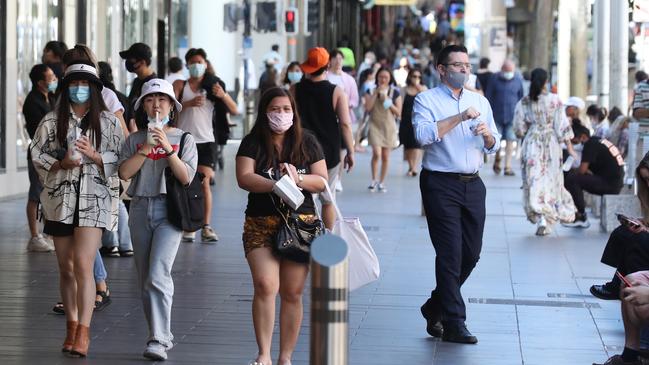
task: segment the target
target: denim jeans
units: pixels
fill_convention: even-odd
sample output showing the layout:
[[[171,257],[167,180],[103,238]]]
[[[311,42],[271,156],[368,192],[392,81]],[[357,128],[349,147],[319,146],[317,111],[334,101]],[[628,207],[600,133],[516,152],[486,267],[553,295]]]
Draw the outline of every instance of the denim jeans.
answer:
[[[102,236],[102,247],[118,247],[120,251],[127,251],[133,249],[128,221],[129,219],[129,214],[122,200],[120,200],[118,204],[118,211],[119,215],[118,220],[118,227],[116,232],[105,230]]]
[[[131,201],[129,223],[134,249],[135,262],[138,273],[144,312],[149,326],[149,341],[154,340],[166,346],[170,346],[173,339],[171,331],[171,311],[174,289],[171,271],[180,243],[182,232],[167,220],[166,198],[162,196],[149,198],[145,197],[136,197]]]
[[[94,273],[95,282],[98,283],[103,282],[106,280],[107,276],[107,272],[106,270],[100,253],[97,251],[94,263],[93,273]]]

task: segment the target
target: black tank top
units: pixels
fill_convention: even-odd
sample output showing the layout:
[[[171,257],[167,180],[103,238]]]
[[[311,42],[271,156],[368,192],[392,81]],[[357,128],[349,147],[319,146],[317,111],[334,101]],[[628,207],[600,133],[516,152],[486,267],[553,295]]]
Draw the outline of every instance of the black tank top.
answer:
[[[333,95],[336,85],[333,84],[326,80],[316,82],[306,79],[304,79],[295,85],[295,97],[298,111],[301,121],[303,127],[312,131],[320,143],[324,153],[328,170],[340,164],[341,132],[337,115],[333,105]]]

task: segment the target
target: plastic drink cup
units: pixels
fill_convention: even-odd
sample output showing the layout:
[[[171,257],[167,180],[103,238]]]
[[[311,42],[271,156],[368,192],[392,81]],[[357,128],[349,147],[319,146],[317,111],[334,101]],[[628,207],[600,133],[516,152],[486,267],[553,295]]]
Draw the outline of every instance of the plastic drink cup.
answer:
[[[82,157],[81,153],[78,150],[76,146],[76,141],[78,141],[82,136],[82,129],[78,127],[75,127],[75,135],[74,140],[71,145],[71,151],[70,158],[75,161],[79,161]]]
[[[160,121],[159,114],[160,113],[156,112],[156,117],[155,121],[151,122],[148,123],[147,127],[147,143],[150,145],[155,146],[159,143],[158,142],[155,138],[155,136],[152,132],[153,129],[162,129],[162,124]]]

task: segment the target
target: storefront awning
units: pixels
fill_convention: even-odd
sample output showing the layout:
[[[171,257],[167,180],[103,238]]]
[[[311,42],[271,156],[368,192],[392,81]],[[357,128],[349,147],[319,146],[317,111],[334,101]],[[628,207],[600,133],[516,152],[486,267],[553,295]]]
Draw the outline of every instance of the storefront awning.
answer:
[[[418,0],[375,0],[375,5],[395,6],[404,5],[408,6],[409,5],[416,5],[417,1]]]

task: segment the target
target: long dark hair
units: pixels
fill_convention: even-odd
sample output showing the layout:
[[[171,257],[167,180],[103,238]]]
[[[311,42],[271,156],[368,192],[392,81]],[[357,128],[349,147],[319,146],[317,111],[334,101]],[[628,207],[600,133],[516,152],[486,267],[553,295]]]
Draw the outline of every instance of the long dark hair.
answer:
[[[529,96],[532,101],[538,101],[538,97],[542,92],[544,88],[548,78],[548,74],[544,69],[540,68],[535,68],[531,73],[531,81],[529,93]]]
[[[152,93],[154,94],[149,94],[143,97],[142,101],[139,107],[136,111],[134,116],[136,124],[138,130],[147,130],[148,126],[148,116],[144,108],[144,101],[147,97],[152,96],[157,96],[162,95],[167,97],[172,108],[174,108],[175,104],[173,100],[167,94],[161,93]],[[176,121],[178,114],[177,110],[174,109],[170,111],[168,125],[172,127],[176,127]]]
[[[406,80],[406,86],[412,86],[413,84],[412,80],[411,82],[411,78],[415,73],[419,73],[420,77],[420,84],[424,84],[421,82],[421,78],[423,75],[419,67],[414,66],[416,67],[412,67],[409,71]]]
[[[257,163],[267,168],[272,167],[274,163],[281,162],[288,162],[295,165],[305,164],[311,157],[304,142],[304,131],[301,125],[295,101],[289,92],[279,87],[273,87],[266,90],[262,95],[259,103],[257,117],[254,125],[249,135],[257,141],[259,145],[258,155],[256,159]],[[268,119],[266,115],[268,106],[275,97],[288,97],[293,111],[293,124],[285,133],[281,154],[277,150],[272,140],[272,131],[270,128]]]
[[[81,121],[81,127],[84,135],[89,136],[90,131],[92,131],[96,149],[99,150],[102,137],[100,115],[102,111],[106,111],[107,109],[100,91],[98,87],[92,82],[88,82],[90,91],[89,106],[87,113]],[[60,93],[58,99],[56,136],[61,146],[67,146],[67,138],[70,116],[69,86],[60,89]]]

